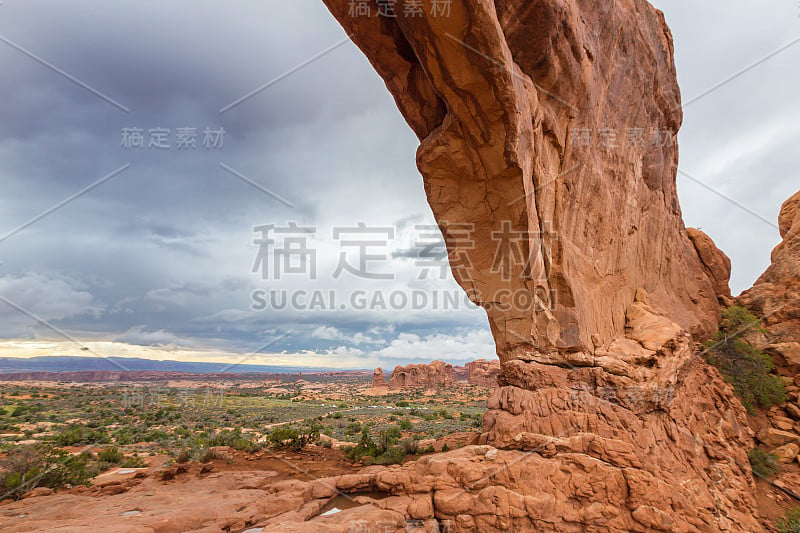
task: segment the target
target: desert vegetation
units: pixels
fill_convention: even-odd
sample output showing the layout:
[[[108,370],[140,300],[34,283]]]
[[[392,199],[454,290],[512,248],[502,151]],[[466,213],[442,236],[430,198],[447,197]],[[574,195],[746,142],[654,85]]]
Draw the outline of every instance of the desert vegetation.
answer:
[[[309,446],[340,450],[349,460],[363,464],[392,464],[434,451],[430,440],[457,432],[477,431],[481,424],[485,392],[468,385],[433,392],[409,391],[395,392],[379,398],[362,394],[366,387],[364,382],[337,382],[322,380],[315,383],[303,381],[293,383],[204,388],[182,388],[163,383],[133,384],[0,383],[0,485],[4,498],[17,498],[35,487],[55,488],[89,484],[94,477],[113,468],[138,468],[146,465],[150,457],[168,455],[173,463],[206,462],[226,456],[220,448],[248,454],[303,450]]]
[[[786,401],[786,392],[782,378],[772,373],[775,365],[770,356],[755,346],[750,339],[764,332],[760,319],[743,307],[733,306],[723,310],[719,331],[705,343],[707,360],[719,369],[725,380],[732,384],[735,392],[751,415],[758,408],[766,408]]]

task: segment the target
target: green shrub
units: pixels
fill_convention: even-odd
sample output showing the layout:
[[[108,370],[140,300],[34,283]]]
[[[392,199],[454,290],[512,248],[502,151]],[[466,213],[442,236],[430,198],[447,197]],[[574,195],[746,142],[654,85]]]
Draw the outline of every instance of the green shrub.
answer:
[[[258,444],[250,438],[242,433],[238,428],[234,430],[223,430],[209,438],[207,442],[208,446],[227,446],[239,451],[251,453],[256,451],[260,448]]]
[[[250,439],[244,437],[235,440],[231,446],[236,450],[241,451],[249,453],[253,453],[259,450],[260,448],[257,443]]]
[[[63,450],[54,449],[44,446],[16,448],[0,463],[0,491],[0,499],[9,498],[19,498],[25,493],[37,487],[59,488],[68,485],[88,485],[91,477],[88,467],[88,454],[71,455]]]
[[[747,342],[744,337],[749,332],[759,332],[763,330],[759,319],[743,307],[733,306],[724,310],[719,331],[705,344],[708,361],[719,369],[725,380],[733,385],[735,392],[749,413],[754,413],[757,407],[764,408],[784,402],[787,397],[782,379],[770,373],[774,368],[774,364],[770,356]]]
[[[125,468],[142,468],[146,466],[146,462],[138,456],[132,456],[130,457],[125,457],[119,464],[120,467]]]
[[[407,431],[411,430],[414,428],[414,424],[412,423],[410,419],[404,418],[398,423],[398,427],[402,430]]]
[[[97,455],[98,460],[102,462],[114,465],[121,463],[124,458],[124,454],[116,447],[111,447],[100,451]]]
[[[299,450],[319,439],[320,433],[318,429],[312,428],[305,432],[300,432],[292,428],[285,427],[274,429],[267,437],[267,441],[270,445],[281,448],[289,448]]]
[[[100,429],[95,429],[80,425],[73,425],[55,436],[55,444],[59,446],[69,446],[93,444],[106,444],[110,443],[111,438]]]
[[[774,474],[778,470],[777,459],[776,455],[764,452],[761,448],[757,447],[748,452],[748,458],[754,474],[763,477],[768,477]]]
[[[267,442],[274,446],[283,447],[290,443],[297,441],[299,434],[297,430],[286,427],[281,428],[277,428],[271,431],[267,436]]]
[[[193,458],[194,454],[193,450],[189,448],[183,448],[178,454],[176,458],[176,463],[185,463],[189,462]]]
[[[348,435],[354,435],[359,433],[362,431],[362,427],[360,423],[358,422],[353,422],[347,426],[344,432]]]
[[[398,442],[402,435],[400,431],[397,427],[391,427],[387,429],[379,432],[378,441],[379,452],[382,453],[386,451]]]
[[[371,464],[386,465],[397,464],[402,463],[406,455],[404,451],[401,447],[392,447],[375,457]]]
[[[778,522],[776,531],[779,533],[800,533],[800,508],[794,508],[787,511],[782,519]]]
[[[201,463],[207,463],[212,461],[216,459],[221,459],[220,455],[214,450],[209,448],[202,451],[199,455],[199,459]]]
[[[378,449],[376,444],[370,437],[368,432],[364,431],[358,444],[347,450],[346,455],[350,460],[357,461],[361,460],[364,456],[374,457],[377,453]]]
[[[400,445],[406,455],[414,455],[417,453],[419,441],[412,439],[406,438],[401,441]]]

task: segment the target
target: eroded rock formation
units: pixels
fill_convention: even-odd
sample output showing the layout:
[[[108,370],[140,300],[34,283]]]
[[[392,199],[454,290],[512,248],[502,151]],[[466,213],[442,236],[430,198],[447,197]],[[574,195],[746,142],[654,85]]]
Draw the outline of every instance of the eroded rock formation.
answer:
[[[345,481],[346,490],[384,490],[399,498],[367,502],[368,508],[397,520],[448,521],[454,531],[761,531],[751,493],[754,487],[746,452],[754,446],[743,408],[718,373],[699,357],[691,336],[702,338],[716,329],[720,300],[728,296],[725,256],[697,232],[691,240],[683,224],[676,193],[677,131],[683,118],[673,62],[672,38],[661,13],[644,0],[614,0],[602,3],[579,0],[455,0],[447,16],[426,9],[420,16],[404,16],[411,2],[396,2],[395,17],[371,17],[352,12],[347,0],[323,0],[385,81],[404,117],[421,140],[417,160],[429,203],[446,239],[453,275],[474,301],[486,309],[502,365],[499,385],[490,396],[480,446]]]
[[[467,363],[468,379],[470,384],[493,388],[497,386],[498,382],[498,378],[500,371],[500,362],[496,360],[489,361],[481,359]]]
[[[385,380],[383,369],[379,367],[374,370],[373,374],[373,378],[372,387],[375,389],[389,387]]]
[[[453,379],[457,382],[468,382],[469,376],[469,372],[467,366],[462,366],[454,365],[452,373]]]
[[[419,388],[432,389],[452,386],[454,382],[453,377],[453,366],[442,361],[434,361],[429,364],[412,364],[405,366],[397,366],[392,373],[389,384],[389,390],[397,390],[413,388]]]
[[[491,394],[479,444],[390,467],[369,467],[358,473],[308,482],[291,481],[275,486],[274,496],[261,500],[266,507],[291,499],[295,504],[262,525],[280,531],[348,531],[357,526],[365,529],[402,532],[412,526],[423,531],[479,532],[492,531],[553,532],[601,531],[618,532],[683,531],[717,532],[722,531],[753,532],[764,531],[755,516],[754,488],[746,452],[754,446],[744,409],[713,367],[699,358],[688,335],[675,324],[667,328],[666,317],[654,313],[644,291],[639,291],[635,319],[660,326],[641,341],[621,337],[589,354],[564,359],[539,353],[504,363],[499,387]],[[357,505],[330,518],[318,514],[331,498],[343,494]],[[653,345],[667,329],[679,332],[657,346]],[[775,433],[775,446],[795,442],[795,435],[788,441]]]
[[[705,270],[713,284],[716,295],[721,305],[731,305],[733,301],[729,284],[731,273],[731,262],[728,256],[718,248],[710,237],[701,230],[693,228],[687,228],[688,235],[698,254]]]
[[[771,253],[771,264],[753,286],[738,298],[739,303],[748,308],[761,317],[766,327],[771,350],[781,356],[786,363],[800,369],[800,191],[786,201],[782,206],[779,217],[779,231],[783,240]]]
[[[687,331],[707,333],[713,331],[718,313],[714,287],[685,231],[676,192],[677,132],[683,118],[674,67],[672,40],[662,14],[643,0],[617,0],[601,4],[576,0],[492,0],[454,1],[446,14],[426,7],[418,16],[406,16],[409,2],[397,2],[394,17],[377,16],[380,2],[372,3],[371,17],[346,0],[323,0],[385,81],[404,117],[420,139],[417,160],[429,202],[445,237],[455,278],[474,301],[486,308],[501,361],[535,350],[593,351],[592,335],[602,344],[622,335],[626,311],[639,287],[650,292],[654,305]]]
[[[625,524],[599,518],[591,524],[613,531],[635,531],[642,525],[669,531],[762,530],[753,517],[755,510],[747,451],[752,448],[752,432],[748,427],[744,409],[717,372],[700,358],[690,337],[651,307],[646,294],[640,292],[628,315],[629,335],[597,349],[594,355],[582,354],[558,360],[538,353],[504,364],[499,388],[489,397],[489,410],[484,416],[484,441],[505,449],[535,450],[539,455],[569,462],[575,454],[600,459],[609,469],[605,476],[620,476],[628,481],[616,495],[605,493],[600,502],[625,502],[613,516],[618,518],[630,511],[630,522]],[[648,524],[637,519],[645,510],[655,522]],[[555,531],[569,531],[566,523]]]

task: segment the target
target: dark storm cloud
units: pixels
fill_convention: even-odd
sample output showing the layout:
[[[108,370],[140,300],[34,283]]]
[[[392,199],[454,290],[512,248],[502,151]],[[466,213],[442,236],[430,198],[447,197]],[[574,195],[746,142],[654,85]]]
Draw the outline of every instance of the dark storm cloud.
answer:
[[[411,206],[419,199],[412,155],[415,143],[378,78],[351,43],[343,43],[312,64],[231,107],[237,100],[345,38],[320,3],[293,3],[290,9],[276,4],[222,4],[122,2],[116,4],[43,2],[36,4],[5,4],[0,35],[12,43],[0,47],[0,60],[9,75],[0,80],[0,97],[6,103],[0,123],[0,170],[8,180],[1,223],[11,229],[126,163],[131,167],[1,243],[7,293],[15,296],[23,308],[37,308],[40,317],[76,332],[133,343],[193,346],[198,342],[235,350],[253,349],[278,331],[297,333],[272,347],[277,350],[319,348],[309,334],[322,323],[347,331],[383,320],[366,314],[290,312],[252,313],[251,302],[254,225],[295,221],[330,226],[356,224],[354,207],[377,203],[387,180],[405,185],[391,187],[398,214],[410,212],[402,199],[412,190]],[[223,150],[176,150],[174,136],[178,127],[225,129]],[[125,150],[121,145],[122,128],[169,128],[172,149]],[[47,334],[47,327],[6,308],[10,318],[5,336]],[[363,210],[357,217],[376,224],[375,213],[389,209]],[[425,324],[425,318],[413,315],[400,321]],[[78,84],[53,70],[64,69]],[[364,158],[365,153],[381,154],[377,159]],[[52,67],[33,60],[32,53]]]
[[[131,167],[0,243],[0,292],[34,314],[78,335],[142,344],[162,344],[244,351],[257,349],[277,335],[287,335],[269,349],[286,352],[316,350],[361,360],[370,357],[394,362],[446,351],[492,355],[484,312],[362,310],[257,312],[251,309],[251,291],[268,286],[292,290],[309,285],[303,279],[266,282],[253,273],[255,225],[296,223],[317,226],[326,273],[319,287],[347,292],[367,287],[363,279],[330,277],[339,252],[330,242],[333,226],[394,226],[399,239],[388,246],[387,265],[398,278],[370,290],[459,290],[452,279],[419,281],[413,260],[420,255],[406,237],[415,226],[434,224],[414,162],[417,140],[403,121],[382,82],[352,43],[344,43],[314,62],[230,108],[232,104],[346,37],[320,1],[269,2],[206,2],[6,0],[0,8],[0,35],[126,108],[126,112],[4,42],[0,44],[0,172],[5,190],[0,202],[0,236],[126,164]],[[799,50],[790,50],[686,108],[681,168],[774,221],[780,202],[793,191],[797,138],[796,67]],[[663,5],[676,38],[678,67],[685,101],[800,33],[793,1],[773,12],[744,3],[679,1]],[[762,270],[777,236],[774,229],[682,178],[679,191],[689,225],[701,226],[733,257],[735,288],[742,289]],[[123,128],[170,128],[171,150],[125,150],[121,145]],[[175,129],[185,127],[209,129],[225,128],[223,149],[176,150]],[[4,338],[54,335],[44,326],[6,305],[0,312]]]

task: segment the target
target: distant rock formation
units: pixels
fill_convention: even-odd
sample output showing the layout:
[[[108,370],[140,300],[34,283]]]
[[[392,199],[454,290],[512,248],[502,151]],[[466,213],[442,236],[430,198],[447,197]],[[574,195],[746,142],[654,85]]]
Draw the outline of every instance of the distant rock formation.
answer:
[[[500,360],[495,360],[489,361],[482,359],[470,362],[466,365],[468,372],[468,383],[475,385],[492,388],[497,387],[498,383],[498,378],[500,371]]]
[[[373,378],[372,387],[374,389],[384,388],[388,387],[388,386],[385,380],[383,369],[379,367],[374,370],[373,374]]]
[[[450,387],[454,384],[453,373],[453,365],[440,361],[434,361],[429,364],[412,364],[405,366],[397,366],[394,370],[390,379],[389,390],[399,390],[413,388],[421,388],[430,389]]]
[[[800,191],[786,201],[781,207],[778,226],[782,241],[771,253],[771,264],[753,286],[738,298],[738,302],[751,310],[761,318],[766,327],[770,351],[782,357],[787,364],[796,367],[800,372]]]
[[[453,378],[456,382],[461,382],[465,383],[468,382],[469,374],[467,366],[462,366],[454,365],[452,374]]]

